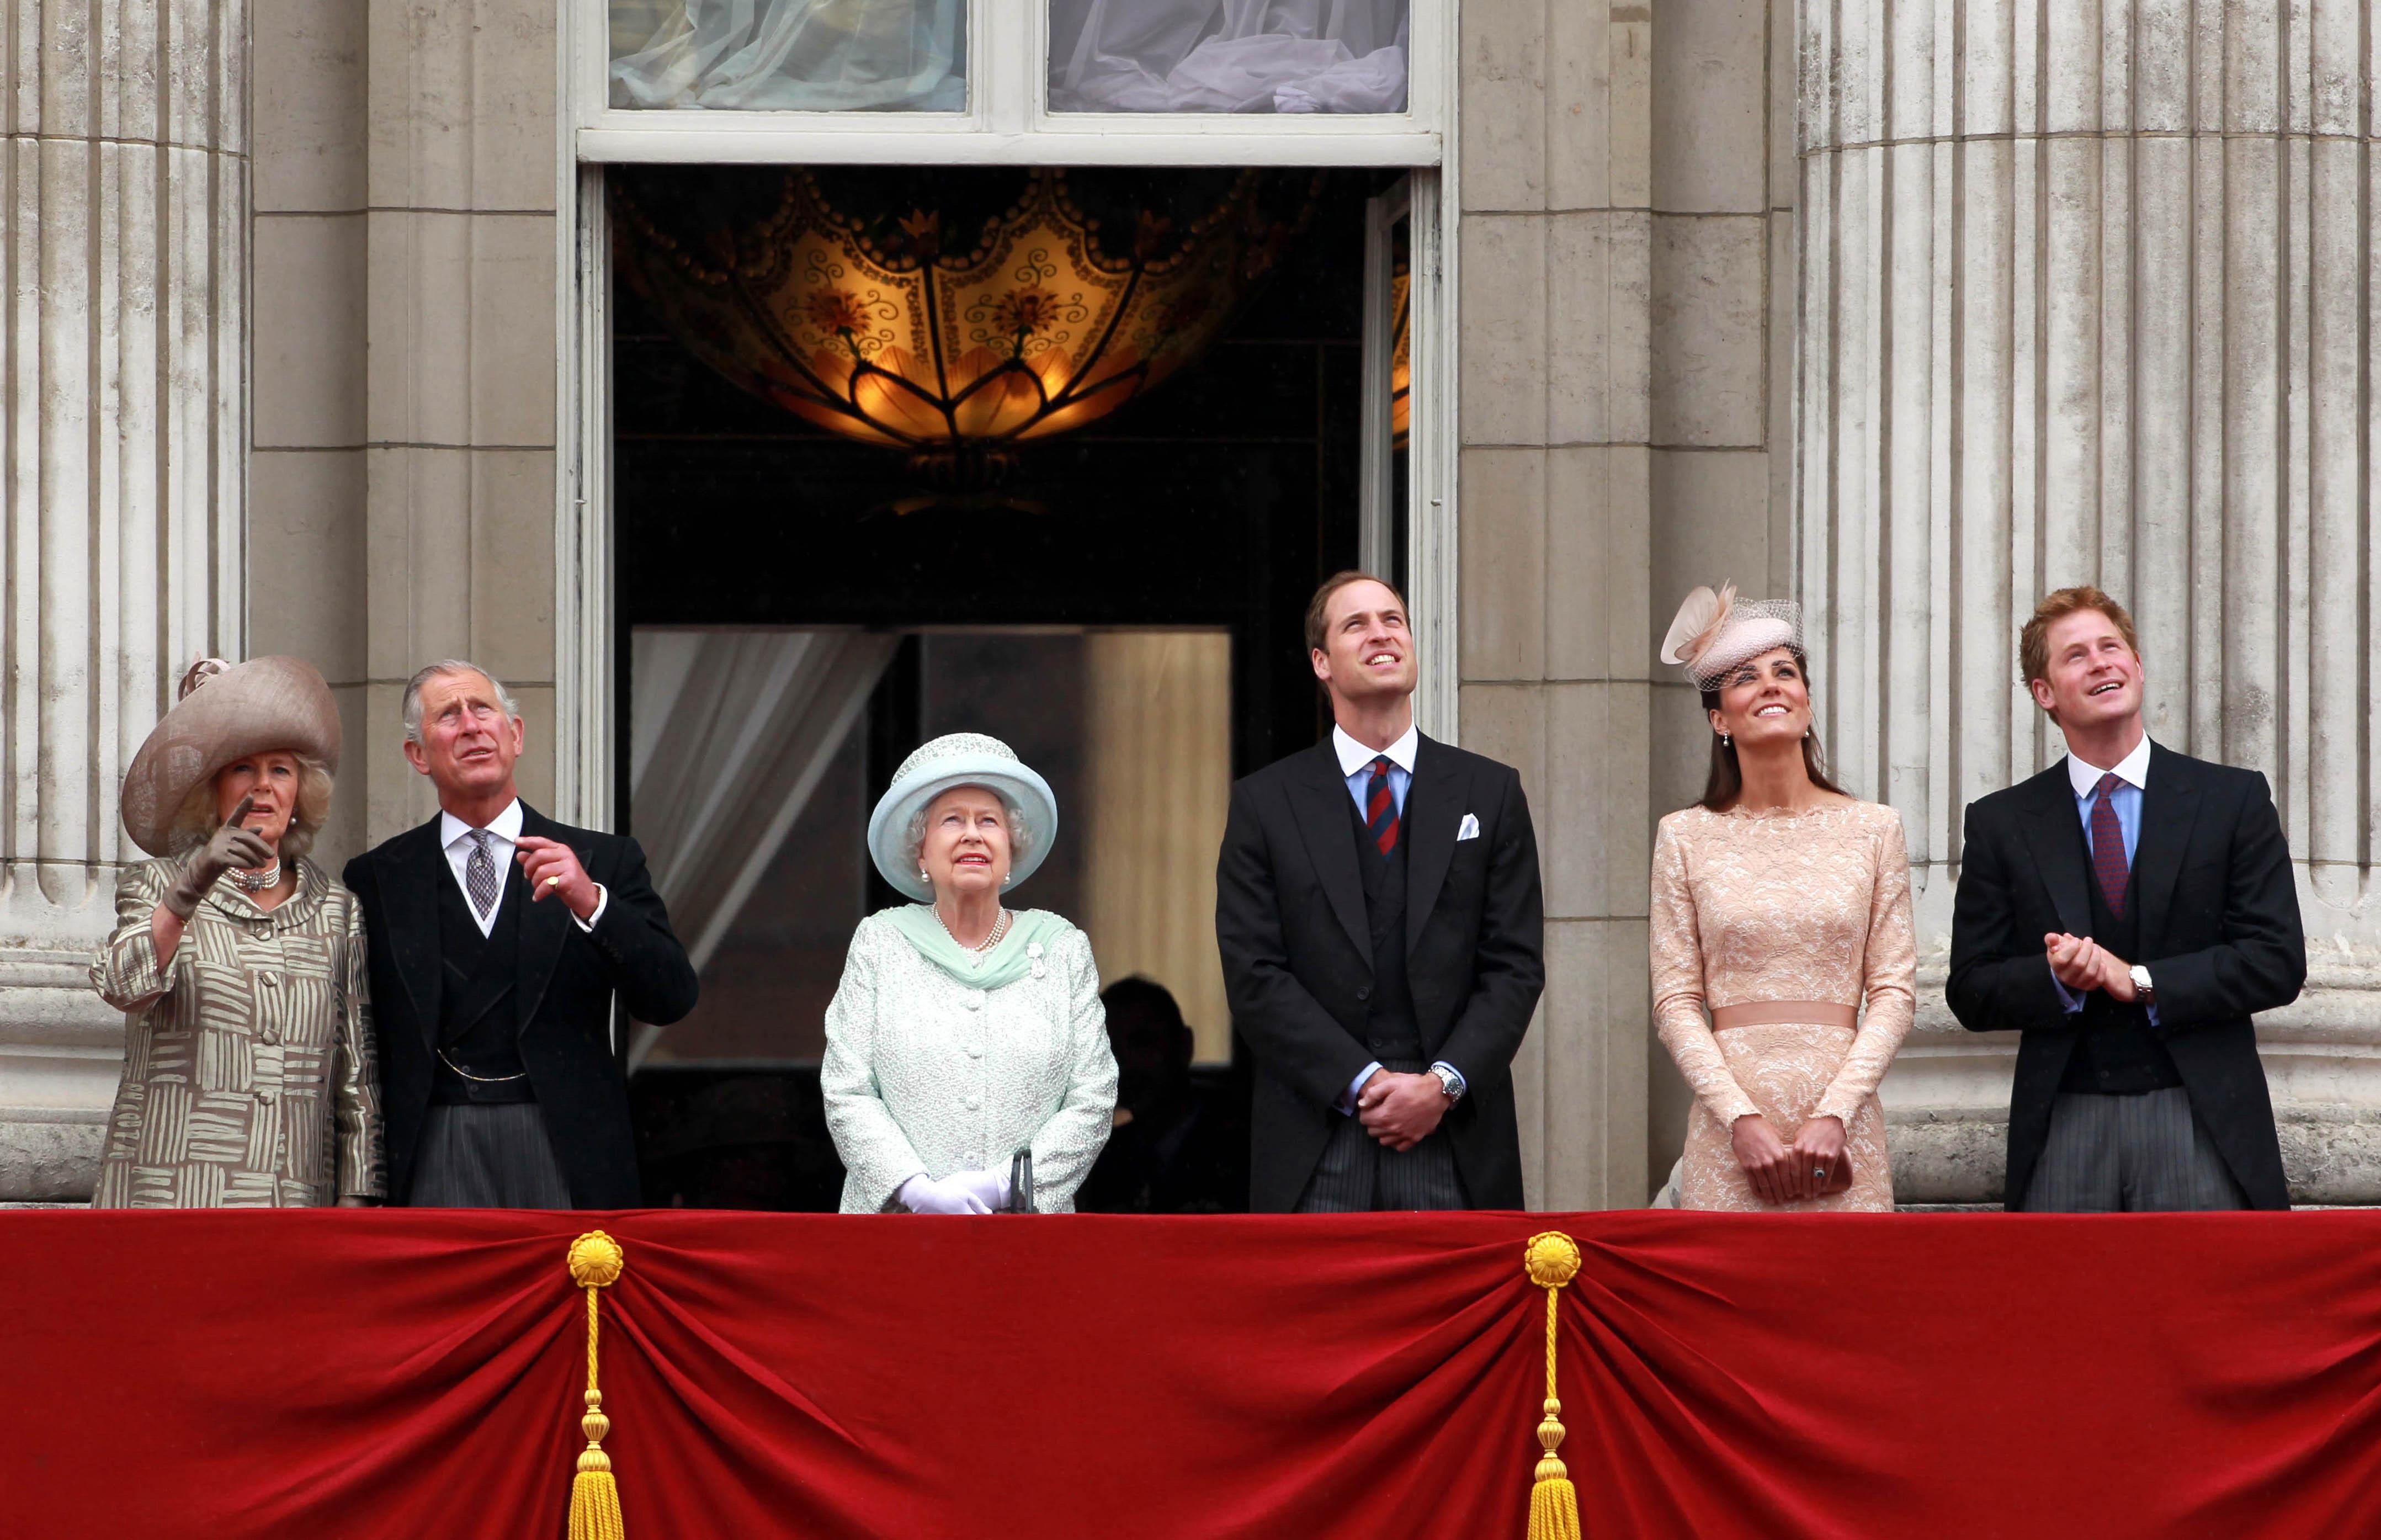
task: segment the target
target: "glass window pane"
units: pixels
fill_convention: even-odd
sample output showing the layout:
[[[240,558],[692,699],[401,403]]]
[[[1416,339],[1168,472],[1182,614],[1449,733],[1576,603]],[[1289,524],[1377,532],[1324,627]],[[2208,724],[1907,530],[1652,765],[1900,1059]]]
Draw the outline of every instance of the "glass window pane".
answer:
[[[1400,113],[1406,109],[1410,0],[1050,0],[1049,100],[1053,111],[1186,113]]]
[[[967,107],[966,0],[609,0],[611,55],[609,96],[613,107],[744,110],[961,112]]]

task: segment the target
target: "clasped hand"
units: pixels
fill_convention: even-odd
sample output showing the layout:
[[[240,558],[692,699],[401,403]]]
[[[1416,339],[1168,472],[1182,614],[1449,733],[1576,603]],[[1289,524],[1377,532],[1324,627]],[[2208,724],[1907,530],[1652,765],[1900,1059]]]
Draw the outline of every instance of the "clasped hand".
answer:
[[[2131,1003],[2136,997],[2130,965],[2089,938],[2059,933],[2047,933],[2045,937],[2046,955],[2054,977],[2069,989],[2081,993],[2100,989],[2119,1002]]]
[[[1409,1151],[1437,1128],[1450,1102],[1437,1075],[1429,1073],[1410,1074],[1381,1069],[1372,1073],[1356,1100],[1357,1115],[1366,1131],[1381,1143],[1393,1151]]]
[[[1780,1204],[1817,1197],[1845,1158],[1846,1138],[1843,1121],[1834,1115],[1810,1118],[1803,1122],[1790,1144],[1781,1139],[1764,1117],[1756,1113],[1737,1118],[1730,1130],[1734,1151],[1756,1196],[1766,1204]]]
[[[937,1180],[922,1173],[910,1179],[899,1190],[899,1199],[911,1212],[940,1214],[990,1214],[1003,1209],[1008,1202],[1007,1179],[990,1172],[964,1170]]]

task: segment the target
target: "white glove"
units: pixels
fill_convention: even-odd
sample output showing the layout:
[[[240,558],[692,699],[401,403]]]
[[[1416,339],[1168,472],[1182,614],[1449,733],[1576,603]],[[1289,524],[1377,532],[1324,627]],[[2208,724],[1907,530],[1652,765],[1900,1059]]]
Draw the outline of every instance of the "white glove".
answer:
[[[908,1179],[898,1191],[899,1199],[911,1212],[936,1214],[986,1214],[992,1212],[992,1206],[982,1201],[967,1184],[964,1177],[957,1176],[938,1181],[922,1173]]]
[[[985,1212],[1000,1212],[1006,1208],[1009,1196],[1009,1184],[1007,1177],[985,1171],[957,1172],[946,1179],[947,1183],[960,1188],[981,1203]]]

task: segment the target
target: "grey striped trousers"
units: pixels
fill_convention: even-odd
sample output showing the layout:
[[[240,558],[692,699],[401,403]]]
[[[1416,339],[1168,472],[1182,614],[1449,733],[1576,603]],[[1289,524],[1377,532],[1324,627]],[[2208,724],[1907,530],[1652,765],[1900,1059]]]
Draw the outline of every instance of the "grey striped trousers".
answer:
[[[1300,1213],[1343,1213],[1459,1210],[1471,1207],[1443,1127],[1407,1152],[1391,1151],[1372,1137],[1358,1117],[1333,1112],[1336,1121],[1325,1147],[1294,1211]],[[1384,1069],[1416,1074],[1428,1067],[1420,1061],[1383,1061]]]
[[[2054,1099],[2048,1141],[2032,1174],[2022,1207],[2027,1212],[2059,1213],[2171,1212],[2245,1209],[2249,1204],[2216,1147],[2192,1113],[2186,1089],[2171,1088],[2136,1094],[2061,1094]]]

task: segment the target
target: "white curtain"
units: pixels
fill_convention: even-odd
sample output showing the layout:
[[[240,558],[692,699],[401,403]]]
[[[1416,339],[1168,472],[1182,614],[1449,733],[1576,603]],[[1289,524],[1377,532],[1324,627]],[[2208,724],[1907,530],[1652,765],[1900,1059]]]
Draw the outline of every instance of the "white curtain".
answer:
[[[631,634],[631,788],[632,825],[676,929],[699,972],[717,948],[853,727],[900,642],[897,636],[822,631],[705,631],[640,628]],[[629,1069],[640,1067],[665,1029],[640,1022],[630,1039]]]
[[[1060,111],[1386,113],[1403,111],[1406,104],[1410,0],[1050,0],[1050,104]]]
[[[891,110],[959,112],[967,105],[964,18],[967,0],[685,0],[668,9],[643,45],[615,58],[611,69],[614,106],[814,111]],[[634,14],[647,0],[615,0],[617,53],[623,13]]]

